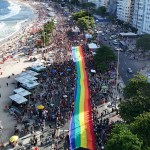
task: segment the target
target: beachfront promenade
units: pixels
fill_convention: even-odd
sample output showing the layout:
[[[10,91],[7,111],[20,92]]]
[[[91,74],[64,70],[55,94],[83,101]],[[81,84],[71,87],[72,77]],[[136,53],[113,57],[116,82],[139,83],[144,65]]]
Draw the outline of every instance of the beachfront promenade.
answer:
[[[16,60],[11,58],[4,62],[1,66],[2,75],[0,75],[1,95],[1,103],[0,108],[1,114],[0,118],[4,127],[2,135],[2,139],[4,142],[9,140],[9,137],[13,135],[14,131],[14,126],[17,125],[19,132],[20,137],[18,138],[22,141],[23,145],[32,145],[31,140],[33,138],[33,134],[35,134],[38,141],[36,144],[40,146],[40,150],[45,149],[54,149],[51,147],[55,147],[65,149],[64,146],[68,147],[69,146],[67,133],[68,134],[70,119],[72,115],[74,108],[74,93],[76,76],[76,72],[74,64],[71,53],[71,47],[81,45],[85,54],[85,62],[87,74],[89,78],[89,85],[91,93],[91,99],[93,116],[95,121],[103,117],[110,117],[115,116],[112,120],[119,119],[115,114],[116,113],[106,112],[107,106],[112,102],[115,97],[114,95],[115,91],[115,78],[113,70],[115,70],[115,64],[109,72],[103,75],[98,72],[96,74],[92,74],[90,70],[93,69],[94,64],[92,60],[93,56],[92,57],[91,52],[87,47],[87,42],[83,34],[79,33],[78,38],[72,33],[68,35],[74,25],[73,22],[63,15],[63,11],[54,5],[56,16],[58,23],[56,24],[55,31],[56,32],[52,40],[52,44],[44,49],[44,55],[47,60],[46,61],[42,60],[43,53],[42,51],[38,52],[36,50],[28,56],[24,56],[24,52],[19,52],[21,53],[15,55]],[[10,99],[8,97],[12,95],[13,91],[17,84],[11,84],[15,82],[14,78],[28,67],[32,66],[32,62],[28,58],[32,56],[43,62],[52,62],[50,63],[45,63],[46,70],[40,73],[38,80],[40,86],[32,92],[31,100],[29,103],[29,108],[25,112],[25,116],[29,119],[30,125],[27,129],[22,132],[22,127],[27,126],[21,123],[17,124],[15,120],[9,113],[4,111],[5,105],[11,103]],[[41,116],[40,116],[37,110],[37,104],[41,104],[45,106],[45,112],[44,110]],[[105,84],[110,94],[105,95],[102,88]],[[97,126],[99,122],[94,122],[94,125]],[[43,129],[43,121],[46,125]],[[33,37],[29,39],[34,39],[37,37],[31,36]],[[38,129],[36,129],[35,125],[38,125]],[[43,19],[47,19],[44,16]],[[44,134],[44,137],[40,136]],[[47,139],[47,145],[45,142]],[[99,93],[96,91],[100,91]]]

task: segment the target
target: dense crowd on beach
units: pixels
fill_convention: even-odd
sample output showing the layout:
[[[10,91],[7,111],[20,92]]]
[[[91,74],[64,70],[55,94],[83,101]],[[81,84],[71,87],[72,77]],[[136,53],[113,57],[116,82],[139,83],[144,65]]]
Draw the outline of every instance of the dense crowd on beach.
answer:
[[[31,138],[30,143],[31,147],[35,146],[39,143],[34,133],[38,130],[44,132],[45,128],[49,128],[52,132],[50,141],[56,139],[56,141],[61,140],[68,138],[68,132],[59,136],[57,135],[58,129],[64,126],[70,119],[72,115],[74,108],[74,93],[76,77],[76,72],[74,63],[72,59],[71,51],[71,47],[81,45],[83,49],[86,63],[86,70],[88,74],[89,81],[89,85],[91,97],[92,109],[94,123],[94,127],[97,141],[96,145],[99,150],[103,149],[103,146],[106,141],[107,137],[105,133],[110,131],[111,126],[110,125],[109,119],[102,119],[106,115],[103,111],[99,114],[98,110],[98,106],[102,104],[111,100],[114,101],[113,94],[113,87],[116,81],[115,78],[115,74],[116,68],[115,64],[111,64],[109,70],[105,74],[101,74],[94,66],[94,61],[92,51],[87,45],[90,41],[85,38],[83,33],[73,33],[72,29],[75,25],[72,20],[65,17],[62,10],[57,8],[56,18],[58,22],[55,27],[52,40],[50,46],[45,48],[44,51],[39,52],[44,56],[45,61],[51,61],[54,63],[45,64],[46,69],[40,73],[37,80],[40,84],[32,93],[29,104],[19,106],[22,110],[22,116],[16,116],[18,124],[15,128],[14,134],[20,137],[24,136],[29,133],[31,133]],[[41,133],[40,138],[40,144],[42,147],[43,141],[43,137]],[[44,106],[42,110],[37,109],[38,104]],[[55,142],[55,149],[57,149],[57,142]],[[91,69],[96,71],[91,73]],[[19,129],[19,123],[22,126]],[[50,53],[51,57],[47,57]],[[105,89],[101,88],[105,86]]]

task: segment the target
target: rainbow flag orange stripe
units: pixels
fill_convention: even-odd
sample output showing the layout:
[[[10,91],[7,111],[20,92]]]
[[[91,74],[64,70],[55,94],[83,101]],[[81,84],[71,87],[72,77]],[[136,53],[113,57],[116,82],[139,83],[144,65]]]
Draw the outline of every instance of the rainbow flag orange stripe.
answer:
[[[74,107],[74,111],[71,119],[70,126],[69,134],[70,140],[71,149],[74,150],[79,148],[83,148],[91,150],[95,150],[95,137],[94,133],[92,117],[91,106],[89,88],[88,83],[88,79],[87,74],[85,68],[85,64],[83,52],[81,45],[76,47],[72,47],[73,61],[75,62],[77,74],[76,83],[76,87],[74,96],[75,100]]]

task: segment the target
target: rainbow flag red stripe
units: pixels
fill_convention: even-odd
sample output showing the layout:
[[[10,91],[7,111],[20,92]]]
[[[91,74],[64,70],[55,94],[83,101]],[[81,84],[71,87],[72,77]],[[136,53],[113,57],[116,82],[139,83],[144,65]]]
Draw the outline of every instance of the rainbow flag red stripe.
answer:
[[[82,47],[80,46],[76,46],[78,47],[72,47],[73,60],[74,60],[76,66],[77,76],[76,83],[76,87],[74,96],[75,100],[74,107],[74,111],[71,120],[69,133],[71,149],[74,150],[79,148],[83,148],[91,150],[95,150],[95,138],[93,126],[92,115],[91,108],[90,95],[89,90],[87,73],[86,73],[84,57]]]

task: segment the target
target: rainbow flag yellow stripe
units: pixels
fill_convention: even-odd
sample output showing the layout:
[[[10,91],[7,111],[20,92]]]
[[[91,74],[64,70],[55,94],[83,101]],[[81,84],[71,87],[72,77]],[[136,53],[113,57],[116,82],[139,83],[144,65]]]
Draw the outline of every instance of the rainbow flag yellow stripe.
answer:
[[[76,46],[78,47],[72,47],[72,50],[73,60],[75,63],[77,75],[76,80],[76,85],[74,97],[75,101],[74,106],[74,111],[71,119],[70,126],[69,134],[70,140],[71,149],[74,150],[80,148],[84,148],[90,150],[95,150],[95,138],[93,126],[92,115],[91,108],[90,95],[89,90],[87,73],[86,73],[84,57],[83,51],[81,46]]]

